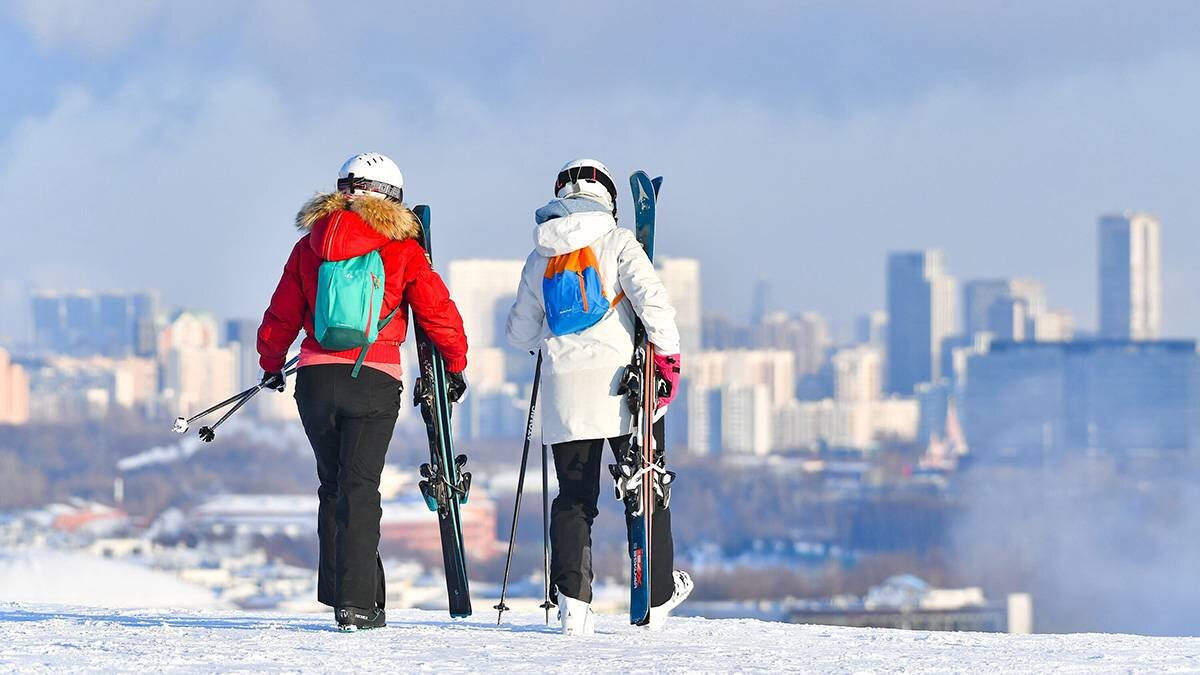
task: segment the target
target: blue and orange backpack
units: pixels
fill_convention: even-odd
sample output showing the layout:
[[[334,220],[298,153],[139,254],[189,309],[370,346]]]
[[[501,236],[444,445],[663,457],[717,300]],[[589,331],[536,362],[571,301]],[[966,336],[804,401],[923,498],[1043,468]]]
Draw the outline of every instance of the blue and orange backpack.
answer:
[[[543,280],[543,297],[547,323],[552,333],[557,336],[581,332],[599,322],[624,296],[623,292],[610,301],[605,294],[596,256],[589,246],[566,254],[555,256],[548,260]]]

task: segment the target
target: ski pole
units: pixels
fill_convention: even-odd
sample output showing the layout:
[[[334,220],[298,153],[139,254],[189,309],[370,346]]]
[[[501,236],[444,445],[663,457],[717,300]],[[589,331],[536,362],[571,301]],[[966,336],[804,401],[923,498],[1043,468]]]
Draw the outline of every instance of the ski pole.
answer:
[[[188,418],[180,417],[176,418],[173,431],[180,434],[184,434],[189,430],[190,424],[222,408],[249,396],[262,387],[261,383],[249,388]],[[294,367],[300,357],[297,355],[287,362],[284,367],[284,377],[296,371]]]
[[[549,516],[548,475],[548,466],[547,447],[543,442],[542,447],[542,490],[543,512],[543,551],[544,559],[543,563],[544,581],[544,602],[539,606],[545,610],[545,622],[549,626],[549,612],[555,605],[550,599],[550,548],[549,535],[550,531]]]
[[[198,433],[201,439],[205,442],[211,442],[215,437],[215,430],[225,421],[235,413],[246,403],[258,393],[263,388],[263,384],[261,383],[250,390],[228,411],[211,426],[205,426],[200,429]],[[296,367],[291,368],[283,371],[284,378],[296,371]]]
[[[503,612],[510,609],[505,603],[506,594],[513,554],[515,546],[515,539],[522,498],[530,445],[534,430],[534,417],[536,410],[536,403],[540,381],[540,373],[542,362],[542,352],[538,351],[527,419],[526,433],[523,448],[516,492],[506,560],[499,603],[493,607],[498,610],[497,626],[501,623]]]

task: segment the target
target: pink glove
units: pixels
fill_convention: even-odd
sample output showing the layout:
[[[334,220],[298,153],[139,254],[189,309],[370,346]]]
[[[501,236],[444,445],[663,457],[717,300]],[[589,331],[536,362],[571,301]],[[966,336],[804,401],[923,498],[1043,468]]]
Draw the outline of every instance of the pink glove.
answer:
[[[679,354],[667,355],[656,352],[654,354],[654,364],[659,378],[667,384],[665,395],[658,396],[657,407],[661,409],[667,406],[674,398],[678,389],[681,370],[681,360]]]

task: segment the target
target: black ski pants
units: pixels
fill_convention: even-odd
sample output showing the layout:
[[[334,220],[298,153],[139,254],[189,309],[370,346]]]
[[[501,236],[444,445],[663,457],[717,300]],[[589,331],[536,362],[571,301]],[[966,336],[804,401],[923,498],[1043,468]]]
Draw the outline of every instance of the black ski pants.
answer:
[[[367,609],[385,606],[385,588],[383,568],[378,552],[382,511],[379,485],[387,451],[401,404],[401,383],[386,373],[367,367],[362,368],[357,378],[351,378],[352,364],[324,364],[302,367],[297,372],[295,396],[303,425],[315,455],[319,482],[319,506],[317,527],[319,542],[318,602],[334,607],[349,606]]]
[[[551,571],[552,588],[560,594],[590,603],[592,599],[592,525],[597,514],[602,472],[609,479],[607,470],[602,471],[603,448],[606,438],[565,442],[552,445],[556,473],[559,485],[559,495],[554,499],[551,511],[550,535],[552,544]],[[656,508],[651,518],[651,606],[660,606],[670,599],[674,591],[673,568],[673,544],[669,509]],[[616,457],[624,453],[630,442],[629,435],[606,439]],[[659,419],[653,430],[658,447],[663,447],[664,420]],[[627,530],[632,520],[626,515]]]

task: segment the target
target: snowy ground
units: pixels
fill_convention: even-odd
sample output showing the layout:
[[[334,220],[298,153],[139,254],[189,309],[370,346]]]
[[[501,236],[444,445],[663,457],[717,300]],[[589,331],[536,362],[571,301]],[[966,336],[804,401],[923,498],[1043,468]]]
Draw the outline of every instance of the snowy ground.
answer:
[[[410,672],[633,672],[656,671],[771,672],[794,671],[846,673],[892,672],[1200,672],[1200,638],[1153,638],[1119,635],[1027,635],[920,632],[804,626],[741,620],[677,619],[659,634],[648,634],[625,624],[624,617],[604,616],[598,622],[598,634],[590,638],[566,638],[545,627],[540,614],[516,614],[497,629],[493,612],[481,612],[469,620],[452,622],[442,613],[414,610],[394,612],[386,629],[345,634],[334,631],[329,615],[265,614],[213,611],[109,610],[63,606],[0,603],[0,672],[201,672]]]

